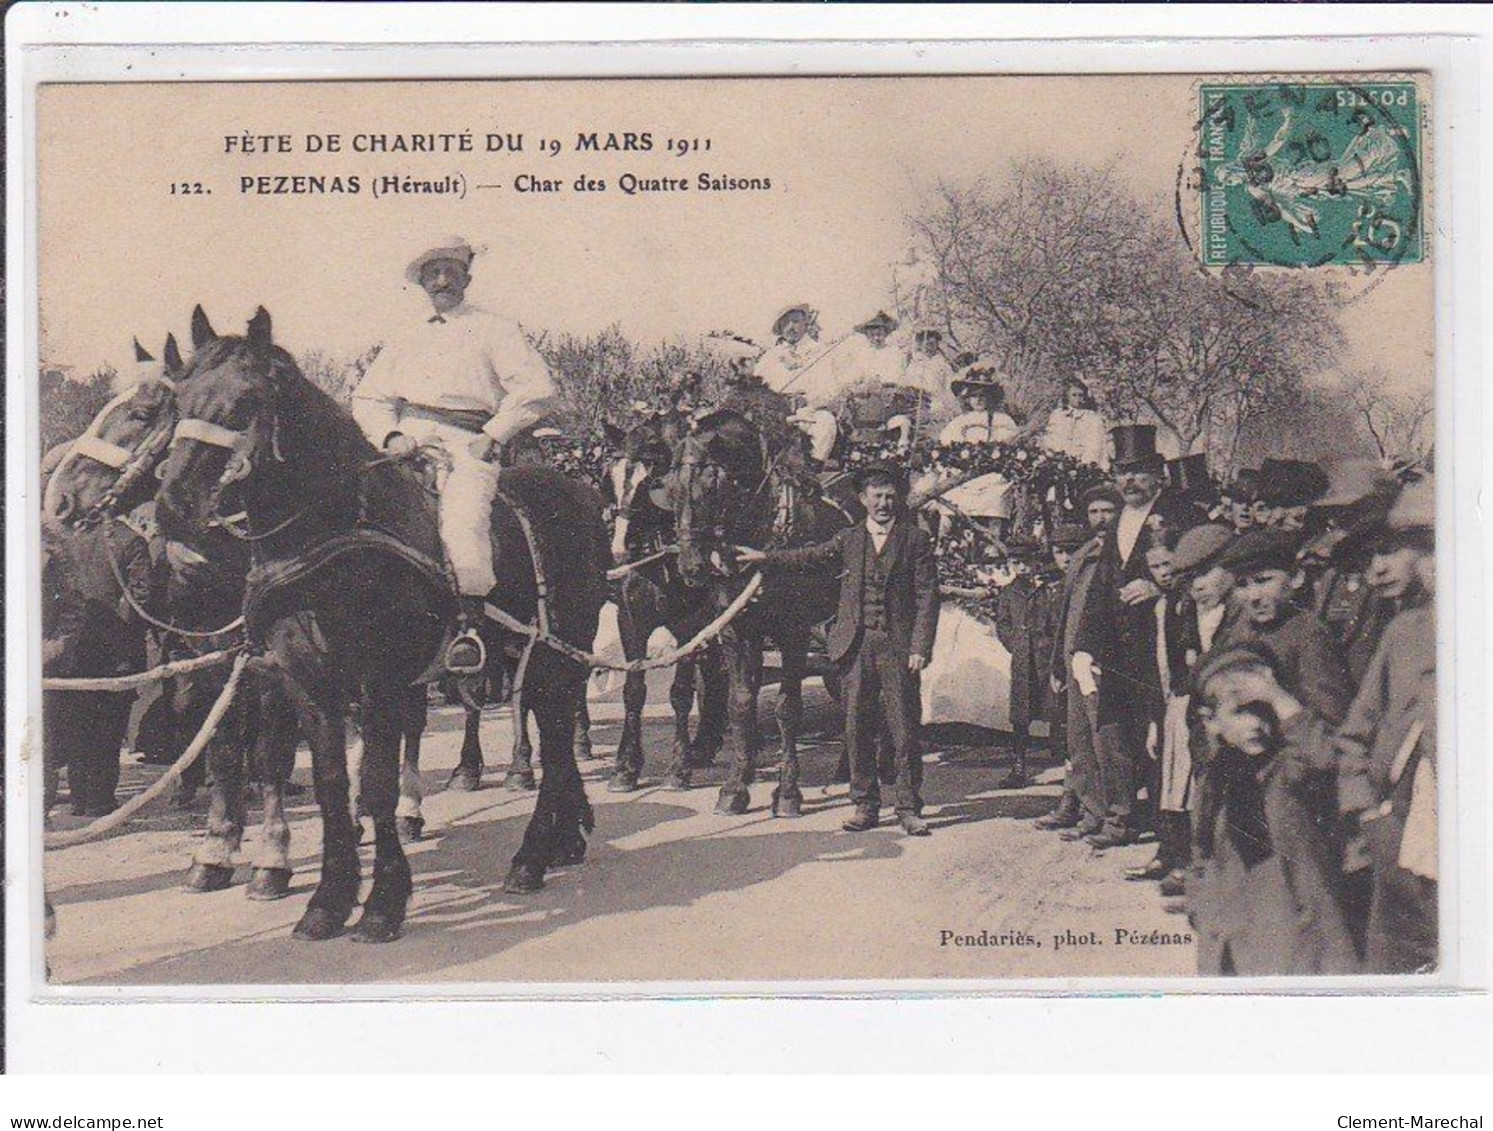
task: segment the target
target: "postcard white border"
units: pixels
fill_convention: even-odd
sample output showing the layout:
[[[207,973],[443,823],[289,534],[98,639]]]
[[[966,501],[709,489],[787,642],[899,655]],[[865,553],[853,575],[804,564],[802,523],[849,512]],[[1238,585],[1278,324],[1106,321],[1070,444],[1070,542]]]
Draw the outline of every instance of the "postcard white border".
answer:
[[[366,1024],[398,1001],[400,1025],[486,1024],[542,1014],[545,1033],[557,1036],[574,1021],[581,1048],[609,1043],[605,1027],[586,1024],[597,1009],[665,1033],[686,1017],[709,1026],[731,1019],[761,1028],[764,1056],[774,1060],[773,1026],[804,1011],[846,1019],[895,1011],[902,1024],[976,1024],[1008,1011],[1024,1015],[1031,1039],[1057,1049],[1056,1016],[1078,1009],[1102,1027],[1127,1010],[1125,1029],[1161,1008],[1170,1017],[1213,1011],[1243,1032],[1308,1002],[1347,1015],[1373,1006],[1372,989],[1487,987],[1488,777],[1484,764],[1485,527],[1478,523],[1477,498],[1487,476],[1481,460],[1480,317],[1485,299],[1477,271],[1478,46],[1453,36],[1287,40],[1080,39],[991,41],[989,36],[1131,34],[1141,26],[1136,9],[1069,12],[881,7],[761,11],[572,6],[407,8],[205,5],[13,8],[7,20],[7,269],[11,301],[7,314],[7,595],[7,658],[7,992],[11,1022],[14,1055],[37,1064],[85,1031],[112,1065],[156,1064],[156,1052],[121,1037],[137,1025],[189,1035],[196,1015],[232,1022],[237,1052],[274,1047],[247,1039],[266,1013],[292,1017],[301,1035]],[[36,351],[34,93],[37,81],[145,81],[669,75],[1221,72],[1425,70],[1432,72],[1436,210],[1437,358],[1441,503],[1454,535],[1441,542],[1442,688],[1457,756],[1455,781],[1445,780],[1444,971],[1431,979],[1212,980],[1070,979],[855,983],[346,987],[184,987],[110,992],[38,989],[40,891],[35,799],[24,759],[27,704],[37,702],[34,467],[39,456],[35,431],[16,424],[35,418]],[[1196,35],[1202,18],[1219,35],[1242,35],[1261,26],[1340,33],[1353,21],[1282,9],[1206,9],[1145,13],[1148,31]],[[1396,997],[1399,1044],[1425,1013],[1428,1036],[1441,1029],[1425,995]],[[1361,22],[1385,31],[1428,30],[1404,13],[1377,8]],[[866,42],[843,37],[915,32],[921,41]],[[336,1066],[338,1042],[310,1044],[312,1057]],[[149,1042],[208,1062],[214,1049]],[[434,27],[459,42],[410,47]],[[515,1055],[540,1064],[547,1038]],[[792,998],[727,1002],[721,998],[765,992]],[[666,1041],[688,1058],[701,1052],[676,1034]],[[1124,1041],[1093,1063],[1123,1064]],[[277,1002],[263,1011],[201,1002]],[[486,37],[550,41],[476,45]],[[1464,35],[1487,20],[1454,21]],[[1156,997],[1202,990],[1208,997]],[[827,994],[853,1000],[803,1002]],[[344,1005],[307,1008],[330,997]],[[640,992],[655,1000],[618,1000]]]

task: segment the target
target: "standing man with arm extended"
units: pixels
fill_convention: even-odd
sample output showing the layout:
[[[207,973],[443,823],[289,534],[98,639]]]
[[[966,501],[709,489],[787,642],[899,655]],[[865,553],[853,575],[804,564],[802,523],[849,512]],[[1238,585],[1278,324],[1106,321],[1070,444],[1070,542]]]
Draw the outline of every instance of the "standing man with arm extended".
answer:
[[[446,667],[457,674],[482,670],[486,657],[476,630],[482,619],[482,602],[495,584],[490,523],[500,464],[512,461],[517,449],[531,441],[531,429],[555,408],[558,391],[547,363],[528,341],[518,323],[466,302],[475,251],[465,239],[452,237],[426,248],[409,263],[405,277],[426,292],[432,312],[396,334],[380,353],[353,395],[352,412],[371,442],[395,455],[425,443],[443,448],[445,468],[439,487],[439,530],[461,597],[461,630],[446,653]]]
[[[740,561],[798,570],[829,563],[838,565],[842,579],[837,613],[830,632],[828,655],[841,669],[846,720],[845,741],[851,764],[850,793],[856,812],[842,827],[849,832],[867,831],[879,825],[880,796],[877,732],[879,723],[890,732],[896,763],[895,808],[898,822],[909,836],[928,836],[929,828],[920,816],[922,767],[918,733],[920,705],[919,675],[932,653],[940,603],[933,542],[906,511],[900,473],[891,468],[870,468],[860,475],[860,498],[868,519],[815,546],[768,552],[738,548]]]

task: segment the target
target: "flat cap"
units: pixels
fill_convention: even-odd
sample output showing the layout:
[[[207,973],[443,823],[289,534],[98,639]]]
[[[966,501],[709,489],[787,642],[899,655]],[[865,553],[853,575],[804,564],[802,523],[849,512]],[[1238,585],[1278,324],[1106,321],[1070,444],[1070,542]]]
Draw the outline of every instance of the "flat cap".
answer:
[[[1222,553],[1235,539],[1235,533],[1231,527],[1213,523],[1206,523],[1192,528],[1185,532],[1177,542],[1172,565],[1175,572],[1203,571],[1212,568]]]
[[[1215,678],[1228,672],[1244,668],[1264,667],[1278,676],[1279,662],[1273,651],[1265,644],[1255,641],[1242,641],[1224,647],[1212,655],[1205,657],[1196,674],[1195,685],[1206,693],[1207,685]]]
[[[1280,569],[1291,571],[1296,570],[1296,556],[1302,540],[1299,533],[1270,528],[1258,528],[1250,530],[1233,541],[1218,557],[1216,564],[1236,574],[1263,569]]]
[[[1053,546],[1064,549],[1074,549],[1084,544],[1094,536],[1090,528],[1078,523],[1060,523],[1055,526],[1052,536]]]

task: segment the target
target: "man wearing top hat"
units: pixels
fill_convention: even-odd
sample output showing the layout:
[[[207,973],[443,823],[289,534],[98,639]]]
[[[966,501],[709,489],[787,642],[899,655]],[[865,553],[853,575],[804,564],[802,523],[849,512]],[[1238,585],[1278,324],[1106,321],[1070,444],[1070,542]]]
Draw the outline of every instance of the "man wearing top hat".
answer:
[[[1196,512],[1186,500],[1163,490],[1164,459],[1156,448],[1156,428],[1152,425],[1124,425],[1112,429],[1114,480],[1124,502],[1105,536],[1074,642],[1070,675],[1082,693],[1098,693],[1099,742],[1107,795],[1105,827],[1087,840],[1098,849],[1133,843],[1150,822],[1136,811],[1137,790],[1145,783],[1152,809],[1159,789],[1157,765],[1146,756],[1148,725],[1159,712],[1162,694],[1157,673],[1154,604],[1161,591],[1150,576],[1145,554],[1169,530],[1179,535],[1196,522]]]
[[[905,489],[899,469],[876,465],[859,473],[860,499],[868,518],[817,545],[787,550],[736,549],[740,561],[784,569],[804,569],[833,564],[841,577],[838,609],[827,641],[829,657],[841,669],[846,745],[851,767],[850,795],[856,811],[842,826],[849,832],[864,832],[879,825],[881,799],[878,760],[878,729],[883,726],[891,735],[896,771],[894,803],[897,821],[909,836],[927,836],[930,828],[921,818],[920,673],[932,655],[939,610],[938,576],[932,539],[905,511]]]
[[[465,301],[475,251],[465,239],[452,237],[424,249],[407,265],[406,279],[426,292],[430,311],[391,337],[353,394],[352,414],[374,444],[397,454],[427,443],[439,446],[444,469],[439,495],[440,534],[461,596],[463,631],[449,646],[445,662],[450,671],[478,671],[485,657],[475,629],[482,619],[481,603],[495,583],[491,539],[491,517],[501,460],[527,439],[530,430],[556,406],[557,389],[549,367],[516,323]]]

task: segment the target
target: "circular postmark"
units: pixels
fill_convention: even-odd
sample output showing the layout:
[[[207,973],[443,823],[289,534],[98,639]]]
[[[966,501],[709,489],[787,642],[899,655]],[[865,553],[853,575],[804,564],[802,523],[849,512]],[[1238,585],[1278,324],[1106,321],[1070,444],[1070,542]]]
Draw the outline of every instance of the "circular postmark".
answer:
[[[1348,78],[1324,76],[1206,80],[1197,84],[1199,113],[1175,177],[1175,212],[1180,234],[1200,269],[1226,278],[1258,269],[1330,269],[1340,302],[1353,302],[1375,288],[1396,266],[1425,259],[1421,89],[1412,76],[1359,76]]]

